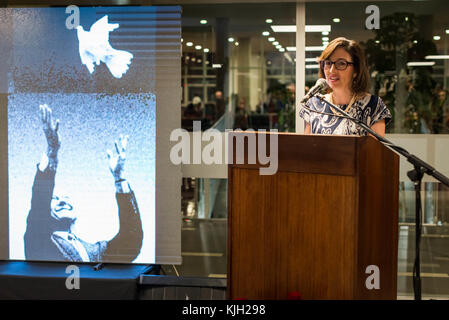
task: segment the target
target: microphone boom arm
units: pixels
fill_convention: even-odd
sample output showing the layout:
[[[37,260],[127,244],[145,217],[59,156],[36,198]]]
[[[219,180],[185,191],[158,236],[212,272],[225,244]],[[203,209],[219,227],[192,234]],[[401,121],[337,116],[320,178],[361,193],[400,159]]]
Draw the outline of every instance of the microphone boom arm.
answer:
[[[398,153],[406,158],[414,167],[417,166],[425,173],[432,176],[437,180],[449,187],[449,178],[445,176],[441,173],[437,171],[431,166],[416,156],[411,154],[403,148],[396,145],[390,141],[382,137],[378,134],[362,121],[351,116],[340,108],[331,103],[325,99],[323,95],[319,94],[315,95],[323,102],[329,105],[329,106],[343,115],[348,119],[352,121],[361,127],[385,145]]]
[[[351,116],[340,108],[327,101],[322,94],[316,94],[316,96],[323,102],[327,104],[333,109],[342,114],[343,115],[335,115],[335,116],[349,119],[361,127],[386,146],[406,158],[408,162],[412,164],[414,168],[413,170],[407,172],[407,175],[414,184],[415,186],[415,209],[416,213],[415,218],[415,259],[413,269],[413,284],[415,300],[421,300],[421,287],[420,264],[420,254],[421,230],[422,210],[420,193],[423,175],[427,174],[449,187],[449,178],[436,170],[424,161],[409,152],[403,148],[392,143],[378,134],[362,121]],[[308,108],[306,108],[310,111],[315,111]]]

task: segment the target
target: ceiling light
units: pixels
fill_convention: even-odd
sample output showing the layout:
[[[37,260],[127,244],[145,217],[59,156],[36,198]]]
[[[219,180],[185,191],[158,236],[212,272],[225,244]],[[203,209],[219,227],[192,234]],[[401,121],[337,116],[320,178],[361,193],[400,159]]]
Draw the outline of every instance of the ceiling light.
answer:
[[[275,39],[274,37],[270,37],[269,36],[268,41],[272,42],[276,40]]]
[[[341,21],[340,18],[333,18],[332,22],[333,21],[335,23],[339,23]]]
[[[201,22],[199,23],[203,24],[207,24],[208,21],[205,19],[203,19],[199,21]]]
[[[324,31],[323,30],[322,35],[325,36],[329,35],[329,32],[328,31]]]
[[[221,68],[222,66],[222,64],[212,64],[212,68]]]
[[[235,46],[239,46],[239,42],[235,42]]]
[[[308,32],[330,32],[331,30],[331,26],[329,25],[306,25],[305,27],[305,31]]]
[[[279,43],[278,41],[274,41],[272,44],[276,46],[280,44]]]
[[[425,59],[449,59],[449,55],[427,55],[429,56],[425,56]]]
[[[280,48],[279,51],[281,52],[285,52],[285,49],[284,48]]]
[[[435,62],[433,61],[431,62],[408,62],[407,65],[408,67],[417,66],[431,66],[435,65]]]
[[[305,62],[316,62],[316,58],[305,58]]]
[[[449,29],[446,29],[445,32],[447,34],[449,34]]]
[[[279,49],[283,46],[280,45],[276,45],[276,48]]]
[[[205,48],[204,47],[203,52],[208,53],[210,51],[209,48]]]
[[[305,27],[305,31],[308,32],[330,32],[331,30],[331,26],[329,25],[306,25]],[[271,27],[274,32],[296,32],[296,25],[272,25]]]
[[[200,45],[196,45],[195,48],[197,50],[201,50],[202,48],[202,46]]]
[[[265,20],[266,23],[270,24],[274,21],[273,20],[269,18]]]
[[[194,45],[193,44],[192,42],[188,42],[187,41],[186,46],[190,47]]]
[[[433,40],[440,40],[441,37],[439,36],[433,36]]]
[[[325,41],[329,41],[329,38],[327,37],[322,37],[322,41],[324,42]]]
[[[263,31],[262,34],[263,36],[267,36],[271,34],[267,31]]]
[[[308,69],[318,69],[320,68],[319,64],[315,64],[313,65],[306,65],[305,68]]]
[[[310,47],[305,47],[305,51],[323,51],[325,48],[325,46],[308,46]],[[287,51],[296,51],[296,47],[292,46],[293,47],[286,47]]]
[[[229,36],[228,41],[232,43],[233,42],[236,40],[232,37],[230,37]]]

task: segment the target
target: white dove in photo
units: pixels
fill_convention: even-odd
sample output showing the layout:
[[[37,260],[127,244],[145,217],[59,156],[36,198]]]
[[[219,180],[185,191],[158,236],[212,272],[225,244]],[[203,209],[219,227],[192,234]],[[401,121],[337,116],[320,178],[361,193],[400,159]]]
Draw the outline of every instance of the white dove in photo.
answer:
[[[79,43],[79,52],[81,61],[87,68],[92,75],[95,68],[94,64],[99,65],[101,61],[106,64],[112,75],[116,78],[121,78],[127,71],[134,55],[129,52],[112,48],[109,42],[109,33],[119,27],[118,23],[112,24],[108,23],[108,16],[106,15],[97,21],[91,26],[90,31],[85,31],[82,26],[76,26]]]

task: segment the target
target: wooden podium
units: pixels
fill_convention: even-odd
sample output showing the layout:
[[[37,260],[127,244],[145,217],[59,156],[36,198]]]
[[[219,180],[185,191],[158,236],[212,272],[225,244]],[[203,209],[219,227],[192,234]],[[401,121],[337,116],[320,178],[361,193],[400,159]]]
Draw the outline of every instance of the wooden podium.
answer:
[[[228,167],[228,289],[227,294],[229,299],[288,299],[290,294],[299,293],[303,299],[397,299],[397,272],[399,156],[372,137],[291,134],[287,133],[255,133],[258,138],[264,138],[269,146],[269,134],[278,134],[278,169],[275,175],[261,175],[259,169],[265,165],[248,163],[248,139],[242,139],[245,143],[245,155],[236,154],[236,141],[248,132],[231,132],[228,138],[233,157]],[[246,161],[241,164],[236,163],[238,156]],[[275,152],[274,144],[270,151]],[[379,285],[376,289],[376,278]]]

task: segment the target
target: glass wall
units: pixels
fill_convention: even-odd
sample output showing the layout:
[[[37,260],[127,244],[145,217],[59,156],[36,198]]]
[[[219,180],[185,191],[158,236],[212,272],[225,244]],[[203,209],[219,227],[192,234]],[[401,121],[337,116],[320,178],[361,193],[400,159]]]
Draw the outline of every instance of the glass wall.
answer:
[[[191,130],[191,120],[199,118],[203,119],[202,128],[212,126],[223,114],[226,109],[234,115],[230,128],[238,127],[244,129],[275,128],[281,131],[294,131],[295,55],[286,49],[295,47],[295,32],[277,33],[272,30],[272,24],[295,25],[295,3],[264,3],[262,4],[239,4],[189,5],[183,6],[182,38],[183,44],[182,76],[183,96],[182,105],[184,113],[183,127]]]
[[[325,45],[327,41],[341,36],[361,42],[366,52],[371,74],[371,92],[383,98],[393,113],[393,120],[387,128],[388,133],[449,133],[449,101],[447,95],[448,66],[447,45],[449,36],[448,11],[447,3],[443,1],[391,1],[393,2],[311,3],[307,4],[307,23],[322,24],[331,24],[332,30],[328,35],[321,37],[305,37],[308,45]]]
[[[449,8],[445,1],[430,0],[426,1],[330,2],[306,2],[305,7],[305,67],[303,71],[306,92],[318,79],[317,58],[330,40],[341,36],[359,41],[365,49],[371,77],[370,92],[382,97],[394,117],[386,128],[387,138],[428,162],[445,175],[449,175],[449,101],[448,93],[449,67],[448,43],[449,39]],[[183,127],[192,131],[192,121],[201,120],[203,130],[209,128],[273,129],[295,132],[296,121],[302,121],[295,113],[296,71],[296,3],[263,2],[255,4],[232,3],[228,4],[183,5],[182,46]],[[426,177],[422,187],[423,214],[422,263],[423,295],[429,297],[449,297],[449,189],[434,179]],[[400,236],[398,270],[398,296],[413,296],[411,279],[414,254],[415,195],[413,185],[405,174],[412,168],[401,158],[399,228]],[[226,178],[206,176],[184,177],[183,189],[190,183],[196,191],[182,194],[185,202],[184,218],[205,220],[226,219]]]

